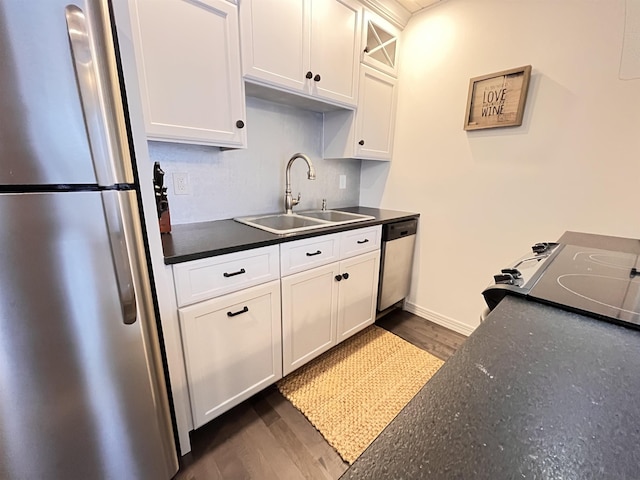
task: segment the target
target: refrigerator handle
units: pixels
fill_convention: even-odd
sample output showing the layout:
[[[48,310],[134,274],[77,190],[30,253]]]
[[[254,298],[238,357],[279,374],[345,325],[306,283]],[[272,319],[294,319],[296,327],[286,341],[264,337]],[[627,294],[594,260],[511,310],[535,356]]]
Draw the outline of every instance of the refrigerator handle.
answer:
[[[132,228],[125,223],[131,223],[131,206],[130,197],[135,192],[127,191],[103,191],[101,193],[109,239],[123,317],[123,322],[128,325],[135,323],[137,318],[137,305],[134,282],[126,233],[126,228]]]
[[[110,186],[116,184],[129,184],[134,182],[122,98],[117,70],[112,32],[108,26],[108,11],[99,10],[108,2],[95,2],[95,7],[87,4],[86,8],[88,15],[76,5],[69,5],[65,7],[67,27],[75,74],[97,183],[102,186]],[[96,8],[96,13],[90,10]]]

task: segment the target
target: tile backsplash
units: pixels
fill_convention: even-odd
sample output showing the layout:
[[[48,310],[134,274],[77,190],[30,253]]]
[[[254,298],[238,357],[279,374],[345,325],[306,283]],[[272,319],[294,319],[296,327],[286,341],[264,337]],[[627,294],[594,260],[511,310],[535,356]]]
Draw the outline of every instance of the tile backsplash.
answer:
[[[316,180],[308,181],[306,163],[300,159],[295,161],[291,173],[292,190],[295,197],[301,191],[301,201],[296,210],[320,208],[323,198],[327,199],[328,209],[357,205],[359,200],[361,161],[352,159],[322,159],[323,114],[247,96],[247,119],[248,149],[222,151],[215,147],[163,142],[148,142],[151,161],[158,161],[165,172],[165,185],[167,185],[172,224],[176,224],[216,220],[242,216],[282,211],[285,186],[285,167],[290,157],[297,152],[305,153],[312,159],[316,172]],[[175,195],[173,173],[188,174],[189,194]],[[339,175],[346,175],[346,188],[339,189]]]

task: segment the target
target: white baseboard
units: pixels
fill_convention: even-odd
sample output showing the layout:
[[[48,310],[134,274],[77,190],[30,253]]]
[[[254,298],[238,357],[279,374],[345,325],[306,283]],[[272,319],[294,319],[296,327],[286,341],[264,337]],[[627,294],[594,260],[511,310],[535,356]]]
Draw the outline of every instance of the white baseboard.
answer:
[[[459,321],[445,316],[419,306],[406,300],[404,304],[404,309],[409,312],[435,323],[439,325],[443,326],[463,335],[468,336],[475,330],[475,328]]]

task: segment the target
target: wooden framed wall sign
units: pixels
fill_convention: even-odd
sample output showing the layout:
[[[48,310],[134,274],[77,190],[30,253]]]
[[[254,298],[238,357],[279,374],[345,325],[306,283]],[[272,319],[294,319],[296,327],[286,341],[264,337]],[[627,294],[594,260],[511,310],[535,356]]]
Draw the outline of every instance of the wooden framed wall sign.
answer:
[[[511,126],[520,126],[522,122],[532,67],[529,65],[522,67],[477,77],[470,79],[464,127],[464,130],[472,130]]]

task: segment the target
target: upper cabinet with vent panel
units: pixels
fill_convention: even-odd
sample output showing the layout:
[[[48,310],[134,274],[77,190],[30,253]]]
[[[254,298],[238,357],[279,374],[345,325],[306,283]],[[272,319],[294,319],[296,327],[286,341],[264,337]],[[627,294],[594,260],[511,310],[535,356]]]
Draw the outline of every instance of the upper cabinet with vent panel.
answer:
[[[362,63],[368,65],[392,76],[396,77],[398,71],[397,67],[398,63],[399,45],[400,30],[384,19],[370,11],[365,11],[364,18],[363,37],[362,41],[363,49],[361,59]]]

